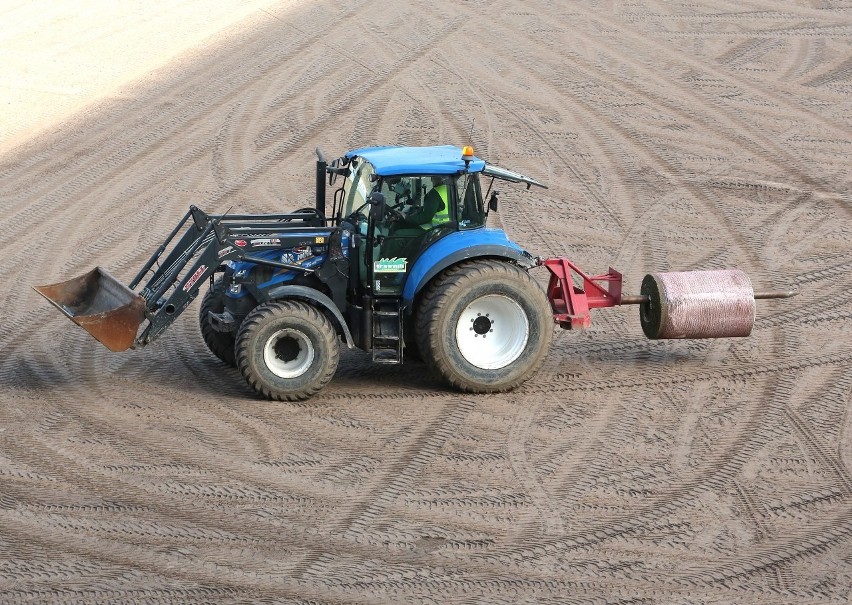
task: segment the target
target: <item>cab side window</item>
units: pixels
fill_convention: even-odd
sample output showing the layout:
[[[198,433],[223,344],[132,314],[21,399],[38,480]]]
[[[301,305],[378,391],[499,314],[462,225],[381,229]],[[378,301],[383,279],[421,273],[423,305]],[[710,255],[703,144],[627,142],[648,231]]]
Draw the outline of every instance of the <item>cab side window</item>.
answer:
[[[485,224],[485,212],[482,199],[478,174],[463,174],[458,176],[456,182],[459,202],[457,210],[458,214],[457,220],[461,229],[468,229],[480,227]]]

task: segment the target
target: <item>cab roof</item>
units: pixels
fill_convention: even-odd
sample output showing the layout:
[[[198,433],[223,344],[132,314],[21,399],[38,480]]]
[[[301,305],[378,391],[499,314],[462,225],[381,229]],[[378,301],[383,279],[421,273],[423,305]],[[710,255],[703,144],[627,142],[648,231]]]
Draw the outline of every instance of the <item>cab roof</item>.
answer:
[[[412,147],[394,146],[371,147],[354,150],[347,153],[346,157],[351,158],[359,156],[370,162],[379,176],[422,175],[451,175],[464,172],[466,168],[470,172],[481,172],[485,166],[485,161],[474,156],[467,167],[462,159],[462,148],[450,145],[440,146]]]

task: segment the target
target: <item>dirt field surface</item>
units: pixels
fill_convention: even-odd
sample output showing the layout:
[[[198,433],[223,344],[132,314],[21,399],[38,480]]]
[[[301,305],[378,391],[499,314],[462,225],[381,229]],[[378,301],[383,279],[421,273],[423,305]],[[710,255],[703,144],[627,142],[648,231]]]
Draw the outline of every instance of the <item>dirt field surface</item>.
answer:
[[[145,75],[191,47],[205,42],[219,31],[275,4],[285,7],[300,0],[148,0],[144,3],[109,0],[76,0],[72,2],[57,2],[53,0],[0,0],[0,55],[3,61],[0,73],[0,153],[38,133],[55,127],[70,113],[85,107],[88,103],[123,94],[122,86]]]
[[[241,23],[0,157],[0,276],[0,603],[849,603],[852,596],[852,1],[547,2],[540,0],[396,2],[322,1],[257,10]],[[566,255],[591,272],[620,269],[632,294],[647,271],[741,268],[759,289],[797,288],[801,295],[789,301],[761,301],[751,338],[713,341],[647,341],[633,307],[595,312],[590,331],[558,333],[539,376],[511,395],[469,396],[447,391],[419,365],[374,366],[365,352],[344,352],[336,377],[320,395],[301,405],[255,399],[241,377],[206,351],[197,327],[197,301],[154,346],[113,355],[49,306],[29,286],[59,281],[100,265],[128,283],[192,202],[211,212],[288,210],[312,204],[314,147],[331,156],[368,144],[465,144],[471,139],[479,156],[548,183],[548,191],[504,187],[498,219],[511,236],[536,255]]]

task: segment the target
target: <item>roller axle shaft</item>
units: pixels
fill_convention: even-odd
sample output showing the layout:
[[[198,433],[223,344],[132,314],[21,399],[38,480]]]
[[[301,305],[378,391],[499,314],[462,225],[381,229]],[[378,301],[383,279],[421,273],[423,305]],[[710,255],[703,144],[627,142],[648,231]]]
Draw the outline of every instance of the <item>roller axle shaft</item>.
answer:
[[[768,291],[764,292],[754,292],[754,300],[777,299],[784,299],[793,297],[797,295],[798,291]],[[647,295],[625,295],[621,297],[620,305],[629,305],[642,304],[650,302],[650,297]]]
[[[799,293],[796,291],[768,291],[766,292],[755,292],[753,297],[757,300],[764,299],[784,299],[794,297]]]

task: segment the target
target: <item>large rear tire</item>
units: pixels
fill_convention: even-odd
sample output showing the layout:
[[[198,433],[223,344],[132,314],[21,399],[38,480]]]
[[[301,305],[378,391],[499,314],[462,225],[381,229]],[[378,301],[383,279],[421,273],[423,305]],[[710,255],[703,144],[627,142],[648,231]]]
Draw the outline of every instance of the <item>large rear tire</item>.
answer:
[[[235,336],[231,333],[219,332],[213,329],[209,321],[209,315],[211,311],[218,314],[223,312],[225,308],[225,293],[222,281],[218,278],[204,295],[199,313],[199,321],[202,338],[210,351],[222,361],[232,367],[236,367],[235,347]]]
[[[486,259],[468,262],[452,267],[439,276],[429,287],[419,307],[416,322],[416,330],[420,351],[424,354],[427,364],[451,385],[463,391],[478,393],[492,393],[512,390],[530,378],[543,363],[552,339],[553,321],[548,301],[540,286],[521,268],[500,260]]]
[[[309,398],[323,388],[333,377],[339,361],[339,342],[335,330],[325,315],[309,304],[293,301],[282,301],[259,305],[245,319],[237,336],[235,346],[237,365],[251,388],[268,399],[292,401],[299,401]]]

